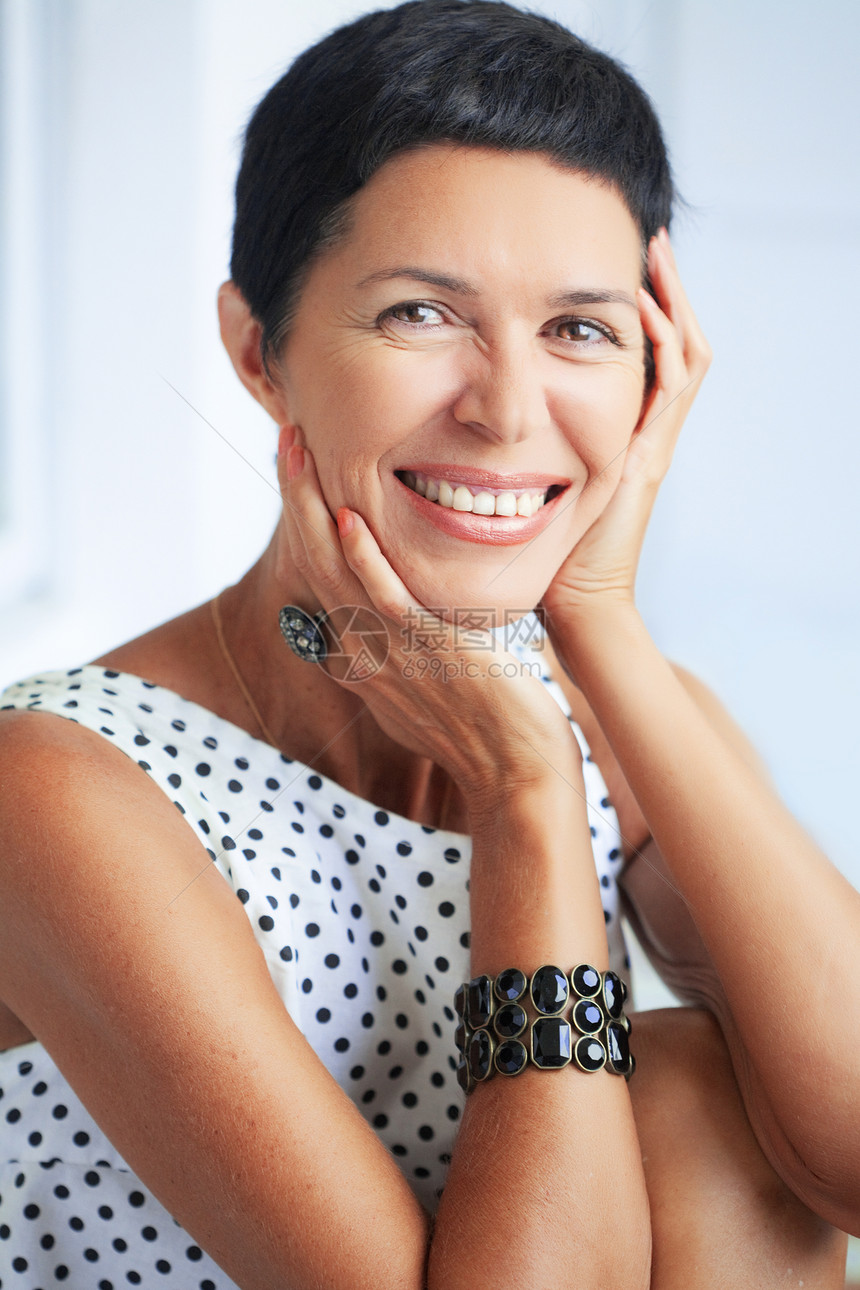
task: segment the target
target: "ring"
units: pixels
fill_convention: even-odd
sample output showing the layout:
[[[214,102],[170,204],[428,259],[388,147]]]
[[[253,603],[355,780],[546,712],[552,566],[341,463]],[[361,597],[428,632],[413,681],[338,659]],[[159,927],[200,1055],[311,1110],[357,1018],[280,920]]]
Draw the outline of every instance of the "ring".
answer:
[[[323,662],[327,655],[327,645],[320,627],[326,616],[323,611],[313,617],[298,606],[286,605],[279,612],[279,624],[281,632],[287,645],[296,656],[303,661]]]

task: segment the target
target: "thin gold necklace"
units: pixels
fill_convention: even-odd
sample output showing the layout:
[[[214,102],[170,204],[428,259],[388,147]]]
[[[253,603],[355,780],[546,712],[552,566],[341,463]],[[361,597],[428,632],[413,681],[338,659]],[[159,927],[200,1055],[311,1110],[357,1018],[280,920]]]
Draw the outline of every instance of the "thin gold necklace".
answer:
[[[233,676],[248,708],[266,739],[271,746],[278,748],[279,744],[267,726],[247,686],[232,655],[227,646],[224,635],[220,603],[223,595],[223,591],[209,602],[217,640],[221,653]]]
[[[275,748],[279,748],[279,743],[269,729],[226,643],[224,635],[221,608],[222,592],[209,602],[214,628],[220,651],[232,674],[247,706],[269,744]],[[449,812],[454,785],[453,779],[449,776],[444,788],[440,804],[438,829],[444,830]]]

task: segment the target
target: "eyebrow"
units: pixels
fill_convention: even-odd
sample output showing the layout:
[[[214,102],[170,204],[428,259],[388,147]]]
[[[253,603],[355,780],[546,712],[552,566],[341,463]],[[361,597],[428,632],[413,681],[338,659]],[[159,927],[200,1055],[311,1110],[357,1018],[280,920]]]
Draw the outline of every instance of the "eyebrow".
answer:
[[[360,288],[376,283],[398,279],[406,279],[438,287],[468,298],[477,298],[480,294],[479,288],[463,279],[417,266],[399,266],[389,269],[378,270],[363,279],[356,285]],[[635,300],[626,292],[605,288],[580,288],[555,293],[546,300],[550,308],[571,308],[586,305],[606,303],[619,303],[638,310]]]

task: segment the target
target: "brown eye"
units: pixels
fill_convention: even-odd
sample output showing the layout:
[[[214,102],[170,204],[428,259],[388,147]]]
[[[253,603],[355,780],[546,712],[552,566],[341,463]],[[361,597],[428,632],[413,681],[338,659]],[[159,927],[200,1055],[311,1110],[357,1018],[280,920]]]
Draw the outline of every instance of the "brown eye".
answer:
[[[435,306],[422,302],[405,302],[392,307],[381,316],[383,320],[388,319],[414,327],[438,326],[443,320],[441,313]]]
[[[610,339],[606,332],[595,324],[579,319],[567,319],[557,324],[558,334],[562,339],[576,343],[593,343]]]

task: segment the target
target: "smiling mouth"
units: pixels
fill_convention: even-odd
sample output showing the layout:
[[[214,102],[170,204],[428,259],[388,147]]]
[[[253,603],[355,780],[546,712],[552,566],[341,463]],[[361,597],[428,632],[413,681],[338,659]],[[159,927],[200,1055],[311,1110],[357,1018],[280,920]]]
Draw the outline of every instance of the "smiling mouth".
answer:
[[[522,488],[512,489],[490,488],[437,478],[418,472],[397,470],[394,475],[410,490],[445,509],[490,517],[529,518],[566,489],[566,484],[553,484],[546,488]]]

